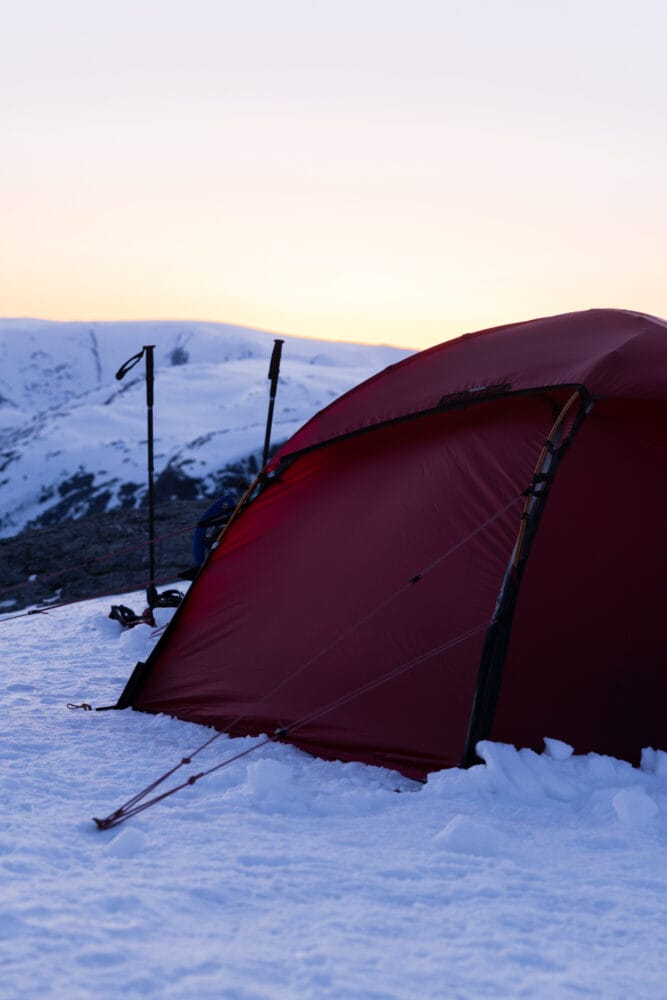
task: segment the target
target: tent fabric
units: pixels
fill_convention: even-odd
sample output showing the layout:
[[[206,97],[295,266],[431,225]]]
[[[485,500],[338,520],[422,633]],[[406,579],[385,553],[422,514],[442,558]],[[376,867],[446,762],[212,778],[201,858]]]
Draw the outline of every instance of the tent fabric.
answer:
[[[413,356],[364,383],[314,417],[277,453],[267,485],[237,517],[207,562],[132,690],[131,704],[138,709],[169,714],[239,734],[286,731],[289,741],[319,756],[390,766],[414,777],[461,762],[484,643],[517,537],[524,501],[541,449],[573,386],[583,386],[596,402],[565,452],[550,490],[519,593],[491,737],[540,750],[544,736],[566,739],[577,747],[637,759],[642,746],[664,744],[667,693],[666,646],[661,620],[667,547],[662,519],[667,503],[667,324],[633,313],[599,310],[486,331]]]
[[[667,643],[664,626],[667,561],[665,514],[667,510],[667,403],[610,402],[597,404],[556,476],[522,585],[491,738],[539,748],[541,736],[555,735],[574,745],[579,752],[605,751],[638,764],[642,746],[667,747]]]
[[[636,398],[661,400],[667,397],[667,323],[656,318],[620,310],[592,310],[486,330],[446,342],[394,364],[335,401],[307,422],[274,457],[272,468],[288,455],[350,433],[438,408],[446,398],[501,387],[514,392],[528,391],[540,386],[586,386],[591,395],[602,398]]]

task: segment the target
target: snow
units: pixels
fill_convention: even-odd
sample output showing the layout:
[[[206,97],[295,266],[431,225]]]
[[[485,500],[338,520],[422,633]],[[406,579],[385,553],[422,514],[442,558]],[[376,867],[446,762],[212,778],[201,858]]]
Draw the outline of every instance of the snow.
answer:
[[[53,523],[122,505],[130,496],[137,504],[146,489],[146,399],[143,361],[120,383],[114,373],[147,342],[155,345],[155,470],[157,479],[167,467],[198,481],[205,495],[217,496],[220,469],[253,453],[262,453],[268,402],[267,372],[275,337],[271,333],[222,324],[177,322],[59,323],[34,320],[0,320],[0,537],[12,535],[34,522]],[[285,336],[272,439],[275,445],[289,438],[307,419],[339,395],[411,352],[391,347],[327,342]]]
[[[107,618],[109,603],[96,601],[51,610],[45,614],[0,620],[4,651],[0,757],[0,886],[0,994],[9,998],[171,998],[391,1000],[395,998],[665,998],[667,977],[667,753],[646,749],[640,770],[608,757],[583,755],[548,733],[545,754],[485,742],[478,747],[485,763],[469,770],[441,771],[420,786],[385,769],[316,760],[289,746],[269,743],[116,828],[100,832],[90,818],[106,815],[209,738],[212,731],[168,718],[131,712],[67,711],[66,703],[113,704],[138,657],[145,658],[156,637],[146,625],[126,632]],[[198,772],[259,741],[221,737],[195,759]],[[140,610],[142,595],[123,595],[117,599]]]

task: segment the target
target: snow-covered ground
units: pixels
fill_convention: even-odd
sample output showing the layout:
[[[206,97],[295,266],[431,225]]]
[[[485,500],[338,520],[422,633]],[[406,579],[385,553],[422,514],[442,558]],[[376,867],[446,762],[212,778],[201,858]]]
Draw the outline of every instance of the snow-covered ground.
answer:
[[[667,754],[646,752],[641,771],[607,757],[572,755],[553,732],[545,755],[487,743],[481,748],[486,765],[434,774],[424,787],[382,769],[317,761],[289,746],[269,744],[114,829],[100,832],[90,817],[106,815],[209,737],[211,731],[171,719],[134,713],[67,711],[67,702],[113,703],[132,668],[155,640],[147,626],[126,632],[107,618],[108,602],[92,602],[0,623],[3,640],[0,865],[0,995],[4,998],[170,998],[390,1000],[394,998],[624,998],[661,1000],[667,996]],[[259,741],[222,737],[196,759],[199,771]],[[141,608],[141,595],[127,595],[122,602]]]

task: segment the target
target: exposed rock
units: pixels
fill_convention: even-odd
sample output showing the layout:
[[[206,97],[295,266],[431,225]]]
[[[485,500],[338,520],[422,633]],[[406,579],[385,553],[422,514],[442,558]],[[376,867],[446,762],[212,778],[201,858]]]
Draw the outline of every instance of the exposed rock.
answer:
[[[147,511],[143,509],[118,509],[39,529],[29,529],[12,538],[0,539],[0,564],[4,568],[0,585],[0,611],[6,613],[29,606],[58,601],[68,601],[98,594],[117,594],[145,587],[148,582],[149,566]],[[176,581],[180,572],[192,567],[192,535],[197,522],[211,501],[172,500],[155,506],[155,536],[178,534],[155,542],[156,578]]]
[[[110,494],[94,489],[92,476],[82,469],[57,487],[59,501],[46,508],[40,519],[13,537],[0,539],[0,564],[4,571],[0,584],[0,611],[5,613],[43,603],[74,600],[104,593],[119,593],[145,588],[149,580],[148,522],[146,487],[126,482],[118,493],[122,507],[106,510]],[[155,482],[155,552],[156,578],[176,582],[179,574],[193,567],[192,536],[198,521],[216,497],[225,492],[241,497],[260,469],[257,454],[252,454],[219,470],[214,480],[215,492],[203,495],[203,482],[191,478],[175,463],[168,465]]]

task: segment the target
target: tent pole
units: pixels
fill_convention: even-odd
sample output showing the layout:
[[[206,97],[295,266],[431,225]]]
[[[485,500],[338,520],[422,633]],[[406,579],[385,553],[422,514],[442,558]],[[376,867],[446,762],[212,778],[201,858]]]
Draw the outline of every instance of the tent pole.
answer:
[[[592,408],[593,403],[584,387],[580,387],[567,401],[561,409],[551,429],[538,459],[526,496],[517,537],[501,585],[494,614],[485,637],[461,767],[468,767],[479,762],[475,749],[478,742],[489,737],[500,692],[503,671],[511,635],[511,630],[521,582],[532,545],[536,535],[550,489],[561,461],[583,421]],[[577,402],[578,406],[571,428],[563,440],[563,430],[568,416]]]

